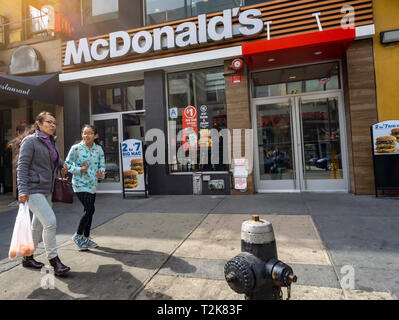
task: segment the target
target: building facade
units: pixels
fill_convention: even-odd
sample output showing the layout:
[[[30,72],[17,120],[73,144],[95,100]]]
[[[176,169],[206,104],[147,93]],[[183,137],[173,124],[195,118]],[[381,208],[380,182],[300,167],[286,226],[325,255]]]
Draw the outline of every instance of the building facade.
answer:
[[[64,155],[63,99],[63,92],[58,79],[58,75],[61,71],[61,45],[63,41],[72,37],[71,24],[65,13],[71,12],[68,4],[60,1],[50,0],[41,1],[32,0],[7,1],[3,0],[0,3],[0,141],[0,182],[3,186],[5,192],[16,192],[15,182],[16,178],[12,165],[12,152],[9,142],[29,125],[33,123],[37,114],[44,110],[52,112],[56,116],[58,124],[57,133],[57,142],[62,158]]]
[[[397,18],[399,14],[399,4],[397,1],[385,0],[373,2],[376,31],[374,38],[374,49],[375,67],[377,94],[378,114],[379,121],[394,120],[399,120],[399,93],[397,89],[397,83],[399,83],[399,22]],[[396,35],[395,41],[383,44],[381,41],[381,32],[388,32],[393,30]]]
[[[107,177],[98,189],[103,192],[122,192],[121,141],[132,138],[145,141],[147,153],[158,162],[147,161],[149,194],[192,194],[198,192],[198,181],[201,194],[251,194],[257,192],[352,192],[358,194],[372,194],[374,190],[370,126],[378,121],[378,112],[373,41],[375,27],[372,1],[289,1],[285,0],[263,1],[196,1],[146,1],[81,1],[81,17],[76,17],[72,24],[80,23],[80,28],[71,41],[62,42],[62,74],[58,77],[64,88],[64,125],[69,131],[65,138],[65,150],[79,138],[81,124],[91,122],[98,127],[107,162]],[[237,190],[231,172],[232,159],[246,158],[250,167],[246,190]],[[218,151],[200,152],[203,145]],[[211,130],[220,136],[209,136]],[[194,114],[195,121],[189,118]]]

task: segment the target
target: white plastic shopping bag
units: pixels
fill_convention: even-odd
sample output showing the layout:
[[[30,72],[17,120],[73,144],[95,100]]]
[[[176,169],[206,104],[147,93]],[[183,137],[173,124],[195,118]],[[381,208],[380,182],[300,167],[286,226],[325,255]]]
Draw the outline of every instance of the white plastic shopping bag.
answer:
[[[31,222],[28,203],[19,203],[19,210],[16,219],[13,232],[9,253],[9,258],[14,259],[18,257],[31,256],[34,252],[34,246],[31,227]]]

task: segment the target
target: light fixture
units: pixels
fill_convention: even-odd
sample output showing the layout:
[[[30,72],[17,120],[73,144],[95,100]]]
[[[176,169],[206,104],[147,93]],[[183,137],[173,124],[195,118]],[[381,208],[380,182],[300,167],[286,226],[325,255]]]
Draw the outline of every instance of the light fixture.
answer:
[[[274,58],[270,58],[269,60],[268,58],[268,62],[274,62],[276,60]]]
[[[296,79],[298,77],[294,76],[290,76],[289,79]]]
[[[320,55],[324,52],[320,51],[318,51],[313,54],[315,55]]]
[[[392,43],[399,42],[399,29],[397,29],[395,30],[385,31],[380,33],[380,38],[381,44],[387,44]]]

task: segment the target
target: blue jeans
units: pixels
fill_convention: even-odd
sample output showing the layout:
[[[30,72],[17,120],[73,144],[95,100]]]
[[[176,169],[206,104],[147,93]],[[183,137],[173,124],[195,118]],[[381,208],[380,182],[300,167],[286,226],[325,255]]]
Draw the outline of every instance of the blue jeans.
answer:
[[[29,207],[33,214],[32,227],[32,231],[33,241],[36,249],[42,237],[47,257],[49,260],[55,258],[58,254],[57,255],[56,236],[56,217],[52,208],[51,194],[42,194],[39,193],[35,194],[30,194],[28,203]]]

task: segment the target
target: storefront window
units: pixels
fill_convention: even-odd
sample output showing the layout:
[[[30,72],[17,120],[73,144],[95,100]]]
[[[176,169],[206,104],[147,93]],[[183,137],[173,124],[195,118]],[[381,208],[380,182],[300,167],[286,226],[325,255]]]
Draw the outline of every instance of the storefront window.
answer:
[[[260,3],[268,1],[256,0],[180,0],[145,0],[146,16],[146,25],[158,24],[170,21],[187,18],[203,14],[220,11],[231,8]]]
[[[133,83],[94,87],[93,92],[92,114],[96,114],[140,110],[144,109],[144,81],[139,81]]]
[[[48,9],[44,8],[41,10],[31,5],[30,4],[28,8],[29,26],[29,36],[32,37],[40,37],[45,36],[47,35],[48,23],[49,20],[48,15]]]
[[[254,98],[277,96],[283,96],[293,94],[298,94],[306,92],[310,92],[332,90],[340,88],[339,73],[339,66],[338,62],[313,65],[295,68],[281,69],[254,73],[252,77],[252,94]]]
[[[45,37],[49,35],[49,25],[54,9],[58,8],[58,1],[54,0],[45,0],[41,1],[35,0],[22,0],[22,7],[24,19],[24,31],[26,39],[34,38],[38,38]],[[14,29],[19,27],[19,23],[16,23],[16,21],[11,21]]]
[[[168,75],[168,139],[170,172],[216,171],[227,171],[227,160],[223,152],[227,141],[223,136],[223,129],[227,129],[225,88],[224,73],[223,67],[186,72],[173,73]],[[212,140],[211,135],[212,129],[220,135]],[[212,152],[218,154],[218,158],[212,158]]]
[[[82,0],[82,7],[83,11],[82,14],[84,18],[84,23],[87,24],[95,23],[108,20],[114,19],[118,19],[119,15],[119,0]]]

